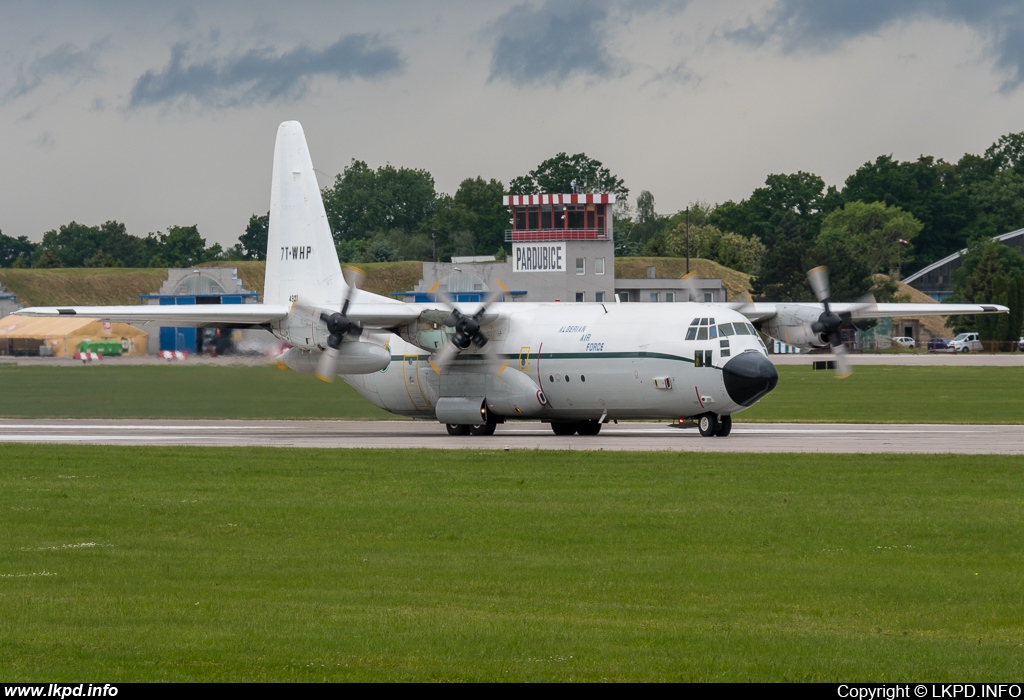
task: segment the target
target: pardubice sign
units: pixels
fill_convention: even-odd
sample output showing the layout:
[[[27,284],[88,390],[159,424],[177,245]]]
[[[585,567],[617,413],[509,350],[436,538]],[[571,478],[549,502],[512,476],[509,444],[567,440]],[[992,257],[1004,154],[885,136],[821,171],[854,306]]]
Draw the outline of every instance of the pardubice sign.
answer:
[[[566,268],[565,242],[546,242],[542,243],[512,243],[513,272],[564,272]]]

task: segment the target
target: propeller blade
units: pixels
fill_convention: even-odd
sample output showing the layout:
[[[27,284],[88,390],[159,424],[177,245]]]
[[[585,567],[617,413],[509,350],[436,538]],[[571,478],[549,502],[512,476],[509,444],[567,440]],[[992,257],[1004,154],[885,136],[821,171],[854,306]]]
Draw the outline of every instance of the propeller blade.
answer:
[[[317,364],[316,375],[319,379],[328,383],[332,383],[337,373],[337,358],[339,354],[339,350],[330,346],[322,352]]]
[[[343,276],[347,284],[346,294],[341,309],[341,314],[346,315],[351,301],[355,293],[359,289],[366,278],[366,273],[358,267],[350,266],[343,269]]]
[[[443,374],[458,355],[460,351],[452,342],[448,342],[443,346],[428,359],[431,366],[438,375]]]
[[[873,318],[877,316],[877,303],[873,294],[869,292],[858,300],[854,305],[851,311],[851,317],[855,319],[869,318]]]
[[[746,316],[750,316],[754,311],[754,302],[749,292],[743,291],[740,296],[741,298],[739,304],[736,308],[738,312]]]
[[[503,360],[499,357],[492,344],[489,343],[482,348],[484,357],[488,367],[489,372],[494,375],[500,375],[508,366],[509,362],[507,359]]]
[[[844,345],[840,344],[831,348],[832,354],[836,364],[836,378],[841,379],[848,377],[852,374],[852,369],[846,357],[846,350]]]
[[[682,288],[688,293],[688,301],[694,302],[699,300],[701,297],[698,287],[696,283],[698,278],[696,271],[689,272],[680,278],[682,282]]]
[[[813,269],[808,272],[808,279],[811,287],[818,301],[825,303],[830,299],[830,289],[828,271],[827,267],[820,266]]]

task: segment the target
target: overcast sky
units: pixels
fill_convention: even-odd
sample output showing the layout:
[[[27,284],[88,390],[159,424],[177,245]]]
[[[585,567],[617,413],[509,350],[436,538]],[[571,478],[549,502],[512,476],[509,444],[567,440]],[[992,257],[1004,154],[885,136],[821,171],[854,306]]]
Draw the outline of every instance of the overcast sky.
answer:
[[[74,220],[91,225],[115,218],[139,236],[175,225],[197,224],[209,243],[234,244],[251,214],[267,212],[274,136],[281,120],[301,120],[324,187],[354,159],[429,170],[440,192],[454,193],[462,179],[479,175],[507,182],[559,152],[586,152],[624,179],[633,199],[643,189],[653,192],[659,213],[670,214],[697,200],[712,203],[745,198],[771,173],[814,172],[836,186],[863,163],[886,153],[904,161],[925,154],[956,161],[966,152],[980,154],[1001,135],[1024,130],[1024,4],[1017,0],[729,0],[534,0],[518,4],[494,0],[266,2],[0,1],[0,231],[39,240],[43,232]]]

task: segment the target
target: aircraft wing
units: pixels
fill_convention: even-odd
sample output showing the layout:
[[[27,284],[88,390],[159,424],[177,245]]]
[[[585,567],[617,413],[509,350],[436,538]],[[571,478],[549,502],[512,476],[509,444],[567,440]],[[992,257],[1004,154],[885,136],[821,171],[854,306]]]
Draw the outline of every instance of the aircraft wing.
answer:
[[[830,303],[831,310],[839,315],[850,314],[860,318],[880,318],[934,316],[970,315],[1000,313],[1008,313],[1008,307],[995,304],[884,303],[868,305],[860,303]],[[813,302],[789,303],[767,303],[760,302],[749,304],[738,303],[730,305],[752,321],[762,321],[776,316],[780,307],[804,307],[818,311],[822,310],[822,304]]]
[[[284,306],[257,304],[229,304],[201,305],[147,305],[28,307],[17,311],[17,315],[36,317],[56,317],[79,316],[110,321],[147,324],[152,323],[180,327],[231,326],[260,326],[285,319],[289,313],[289,308]]]
[[[24,308],[14,312],[18,315],[33,317],[57,317],[78,316],[118,322],[142,324],[155,323],[160,325],[182,327],[233,326],[260,326],[286,319],[293,311],[293,307],[262,304],[199,305],[65,306]],[[453,310],[443,305],[376,302],[358,302],[353,304],[347,315],[353,321],[366,328],[391,329],[419,320],[443,324]],[[318,305],[314,308],[317,315],[321,312],[329,314],[339,310]],[[499,314],[489,312],[482,319],[485,325],[498,318]]]

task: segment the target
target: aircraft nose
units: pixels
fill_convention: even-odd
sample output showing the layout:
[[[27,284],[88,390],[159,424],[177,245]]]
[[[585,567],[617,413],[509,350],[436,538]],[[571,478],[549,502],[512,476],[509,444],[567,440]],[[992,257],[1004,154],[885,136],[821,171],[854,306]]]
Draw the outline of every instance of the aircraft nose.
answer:
[[[744,406],[750,406],[775,388],[778,382],[778,374],[774,365],[768,358],[757,352],[745,352],[729,360],[722,369],[725,387],[730,398],[737,403]]]

